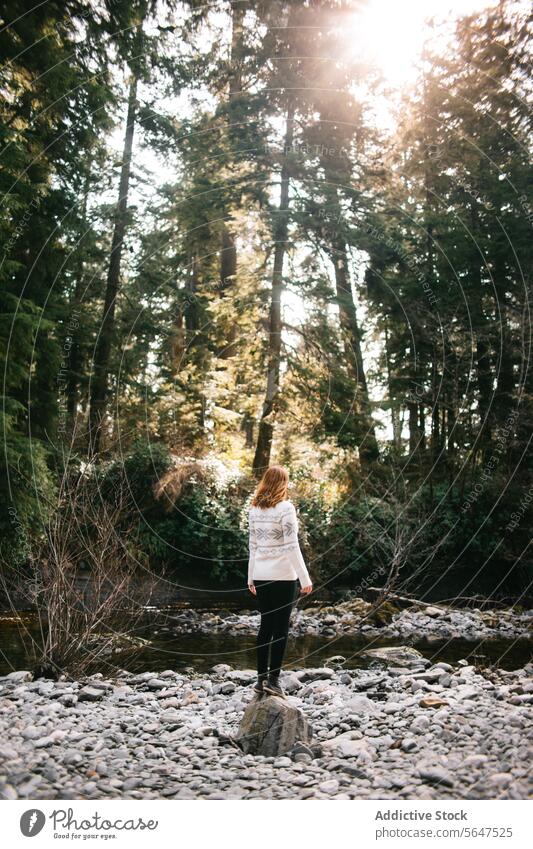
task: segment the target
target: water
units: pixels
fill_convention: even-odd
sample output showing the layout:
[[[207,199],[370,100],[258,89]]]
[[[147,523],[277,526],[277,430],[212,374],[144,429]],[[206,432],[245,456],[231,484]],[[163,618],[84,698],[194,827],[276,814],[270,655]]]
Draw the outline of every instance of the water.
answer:
[[[127,668],[133,671],[147,671],[160,672],[166,669],[182,670],[188,667],[198,672],[207,672],[216,663],[226,663],[236,668],[255,668],[255,637],[249,634],[234,636],[223,634],[181,634],[166,630],[159,630],[155,621],[147,623],[139,633],[145,642],[134,656],[117,655],[111,661],[102,661],[96,671],[111,675],[118,668]],[[520,668],[533,659],[533,640],[527,638],[518,640],[502,639],[471,641],[463,639],[437,640],[432,638],[419,640],[411,645],[434,663],[440,660],[454,663],[462,657],[479,666],[495,665],[508,670]],[[364,649],[405,644],[405,640],[367,638],[360,636],[327,637],[315,635],[289,638],[285,667],[319,666],[335,654],[346,657],[345,668],[366,667],[370,661],[363,656]],[[31,614],[0,617],[0,675],[19,669],[32,669],[35,663],[32,650],[39,633],[36,618]]]

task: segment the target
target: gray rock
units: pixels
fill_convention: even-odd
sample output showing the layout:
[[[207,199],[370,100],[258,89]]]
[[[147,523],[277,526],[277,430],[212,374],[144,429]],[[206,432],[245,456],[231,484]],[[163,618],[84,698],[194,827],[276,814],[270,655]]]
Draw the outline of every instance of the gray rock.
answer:
[[[378,686],[382,683],[387,680],[387,674],[382,675],[363,677],[358,677],[354,682],[354,688],[357,690],[367,690]]]
[[[246,670],[231,670],[227,672],[226,677],[228,680],[233,681],[241,685],[246,685],[251,683],[255,680],[256,676],[255,670],[244,669]]]
[[[423,662],[426,660],[419,651],[409,646],[393,646],[391,647],[381,647],[367,650],[363,652],[363,656],[381,660],[388,664],[395,664],[399,666],[411,666],[415,663]]]
[[[436,766],[434,767],[423,767],[419,769],[418,773],[421,779],[432,784],[438,784],[449,787],[454,787],[454,781],[449,772],[442,768]]]
[[[329,795],[333,794],[337,792],[339,788],[339,784],[338,780],[334,779],[330,779],[319,784],[318,789],[321,793],[325,793]]]
[[[149,689],[154,691],[161,690],[168,687],[168,682],[161,679],[156,678],[152,678],[147,681],[147,685]]]
[[[17,752],[15,748],[11,746],[5,744],[0,747],[0,761],[9,761],[15,759],[17,756]]]
[[[446,610],[442,608],[432,606],[428,606],[423,611],[425,615],[432,618],[439,617],[446,613]]]
[[[313,752],[310,746],[300,741],[297,741],[292,748],[291,753],[294,757],[297,755],[302,754],[309,755],[312,760],[313,756]]]
[[[334,670],[330,668],[322,667],[320,668],[315,668],[305,669],[295,673],[300,682],[306,683],[321,680],[332,679],[335,674]]]
[[[37,739],[42,736],[43,728],[39,728],[33,725],[31,725],[21,731],[21,735],[24,739],[28,740],[32,740]]]
[[[369,774],[358,767],[352,764],[344,763],[339,766],[339,770],[346,773],[352,777],[362,780],[369,780]]]
[[[376,751],[366,739],[356,739],[353,735],[359,733],[350,731],[325,741],[322,745],[323,754],[334,755],[345,758],[351,757],[355,758],[362,763],[369,763],[375,760],[377,756]]]
[[[297,742],[309,743],[311,739],[312,733],[307,720],[301,710],[289,704],[285,699],[273,696],[269,697],[263,696],[257,699],[253,699],[246,709],[238,730],[236,741],[245,753],[260,754],[268,757],[273,756],[283,755],[291,750]]]
[[[78,696],[78,701],[89,701],[93,702],[98,701],[103,698],[104,694],[104,690],[90,686],[85,686],[79,691]]]
[[[82,754],[78,751],[73,749],[67,749],[62,758],[63,763],[68,766],[76,766],[81,764],[84,762],[84,758]]]
[[[424,733],[428,729],[430,724],[430,718],[426,715],[419,715],[411,722],[411,730],[420,733]]]
[[[291,694],[296,692],[301,689],[303,686],[297,675],[293,673],[285,673],[282,677],[282,685],[284,690],[287,694]]]
[[[346,702],[346,706],[356,715],[363,714],[375,714],[379,713],[380,709],[377,704],[370,699],[363,695],[354,695]]]
[[[324,663],[327,668],[337,669],[341,668],[346,661],[345,657],[341,655],[335,655],[326,659]]]
[[[0,783],[0,799],[7,800],[15,800],[19,798],[17,791],[11,784],[5,783]]]
[[[34,675],[29,671],[20,670],[9,673],[5,676],[7,680],[18,683],[22,683],[32,681]]]

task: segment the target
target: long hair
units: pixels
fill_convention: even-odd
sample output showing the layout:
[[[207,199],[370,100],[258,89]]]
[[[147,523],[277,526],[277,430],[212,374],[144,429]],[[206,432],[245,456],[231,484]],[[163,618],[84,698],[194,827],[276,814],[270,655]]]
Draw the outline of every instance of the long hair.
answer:
[[[281,466],[271,466],[264,473],[255,491],[252,502],[252,506],[263,508],[273,507],[280,502],[287,499],[289,475],[285,468]]]

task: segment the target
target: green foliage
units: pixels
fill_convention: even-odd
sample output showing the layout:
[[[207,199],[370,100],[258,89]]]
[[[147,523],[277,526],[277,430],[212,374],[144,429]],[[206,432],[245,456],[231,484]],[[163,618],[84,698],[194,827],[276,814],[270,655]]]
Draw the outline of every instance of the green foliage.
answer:
[[[144,507],[153,505],[153,486],[165,473],[170,468],[172,461],[168,449],[163,443],[148,441],[140,438],[132,447],[130,451],[122,457],[117,457],[98,471],[97,479],[99,488],[104,498],[112,501],[113,493],[124,486],[129,493],[135,505],[140,509]]]
[[[18,566],[27,559],[31,549],[32,539],[39,536],[52,509],[55,490],[53,478],[47,464],[47,453],[44,446],[37,440],[31,440],[18,430],[17,422],[23,408],[13,400],[4,399],[5,409],[0,414],[0,431],[2,435],[3,449],[0,453],[0,561],[10,568]]]
[[[150,513],[150,529],[143,533],[148,553],[162,557],[169,571],[179,579],[180,571],[186,570],[188,575],[197,575],[197,587],[202,587],[211,577],[223,581],[241,576],[244,584],[248,553],[247,546],[248,540],[247,531],[243,524],[243,503],[232,488],[221,487],[212,481],[199,482],[192,479],[183,496],[174,507],[170,515],[163,516]]]

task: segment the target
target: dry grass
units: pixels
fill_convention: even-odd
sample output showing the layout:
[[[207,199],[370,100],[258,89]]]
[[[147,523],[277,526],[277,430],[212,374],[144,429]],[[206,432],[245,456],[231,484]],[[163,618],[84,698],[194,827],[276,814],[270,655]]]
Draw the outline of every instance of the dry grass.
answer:
[[[38,635],[33,644],[36,665],[35,676],[57,677],[62,673],[79,676],[109,660],[117,648],[131,637],[151,600],[157,581],[146,569],[139,568],[134,545],[136,525],[136,514],[126,490],[116,488],[112,501],[102,499],[90,477],[81,475],[63,481],[60,491],[58,507],[44,529],[40,543],[34,547],[28,572],[19,574],[19,591],[37,613]]]
[[[181,463],[167,472],[155,485],[153,490],[154,496],[157,500],[164,499],[163,508],[166,512],[170,512],[175,504],[180,498],[193,478],[197,483],[207,479],[208,473],[205,466],[195,461]]]

